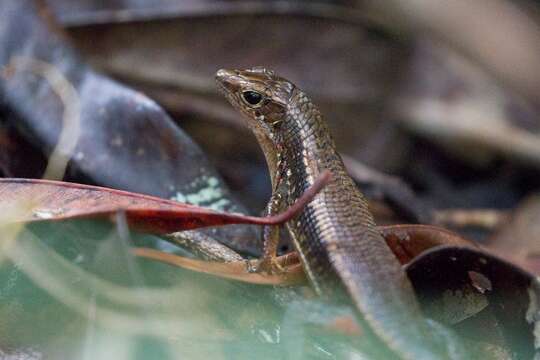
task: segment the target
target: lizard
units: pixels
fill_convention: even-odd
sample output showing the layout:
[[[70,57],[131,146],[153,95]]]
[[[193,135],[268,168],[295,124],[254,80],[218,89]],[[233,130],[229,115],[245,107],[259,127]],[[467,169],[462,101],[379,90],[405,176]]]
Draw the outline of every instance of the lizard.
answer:
[[[412,286],[400,264],[378,231],[365,198],[347,172],[322,114],[306,94],[291,82],[262,67],[255,67],[247,70],[220,70],[215,74],[218,87],[232,106],[242,114],[258,141],[266,158],[273,190],[266,212],[273,214],[297,199],[325,169],[333,175],[331,181],[298,216],[286,224],[309,281],[316,293],[326,299],[343,297],[351,301],[359,322],[398,359],[463,359],[461,346],[445,337],[445,343],[435,335],[433,324],[423,317]],[[281,271],[275,262],[279,232],[276,226],[264,229],[264,251],[257,270],[269,272]]]

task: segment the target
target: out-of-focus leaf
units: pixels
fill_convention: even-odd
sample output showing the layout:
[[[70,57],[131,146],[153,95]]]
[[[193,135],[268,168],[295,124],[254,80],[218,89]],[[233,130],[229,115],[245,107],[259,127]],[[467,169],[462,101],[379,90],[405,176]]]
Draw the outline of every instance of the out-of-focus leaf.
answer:
[[[540,291],[538,281],[533,275],[506,261],[482,250],[469,247],[441,246],[425,251],[406,266],[407,273],[413,284],[425,311],[432,317],[448,323],[456,323],[454,327],[460,335],[472,341],[490,343],[507,349],[518,358],[533,358],[535,353],[535,337],[537,342],[540,313],[538,302]]]
[[[451,50],[436,45],[427,41],[419,42],[401,95],[397,101],[396,110],[399,117],[408,128],[432,140],[436,140],[452,152],[460,155],[464,160],[484,163],[492,159],[498,154],[521,160],[537,167],[540,166],[540,124],[538,120],[539,110],[530,103],[502,87],[485,71]]]
[[[289,220],[301,210],[330,180],[330,172],[324,172],[304,193],[294,204],[281,214],[263,218],[231,213],[219,212],[209,209],[144,195],[122,191],[86,185],[43,180],[21,179],[0,179],[0,193],[2,197],[0,205],[7,213],[7,222],[32,222],[55,221],[86,218],[111,218],[120,212],[124,213],[129,225],[140,230],[157,234],[165,234],[177,231],[194,229],[202,227],[235,224],[277,225]]]
[[[401,35],[431,37],[458,51],[483,67],[497,78],[538,104],[540,91],[540,76],[536,73],[537,65],[540,61],[540,32],[535,11],[527,11],[527,4],[533,7],[534,2],[529,1],[485,0],[470,1],[466,0],[457,0],[450,3],[444,0],[434,0],[427,2],[419,2],[407,0],[382,0],[384,1],[356,2],[360,5],[366,5],[368,12],[373,12],[384,25],[392,29],[399,31]]]
[[[145,96],[105,77],[93,71],[81,62],[73,50],[65,44],[65,38],[48,16],[47,9],[41,6],[38,14],[35,3],[29,0],[8,0],[0,2],[0,66],[7,65],[14,56],[30,57],[50,63],[62,72],[78,91],[81,104],[81,135],[71,159],[71,171],[67,179],[91,181],[100,185],[172,199],[229,212],[247,212],[230,195],[229,191],[199,148],[174,124],[169,116],[156,104]],[[45,80],[23,69],[19,69],[7,79],[0,79],[0,102],[10,115],[7,120],[16,125],[48,154],[56,143],[62,124],[62,105]],[[255,229],[243,226],[232,226],[225,229],[211,229],[214,236],[238,250],[255,252],[259,247]]]
[[[137,261],[130,255],[129,246],[132,242],[137,246],[151,246],[156,239],[150,236],[133,233],[124,240],[115,228],[104,222],[81,220],[61,223],[35,223],[22,232],[12,246],[3,248],[2,254],[11,260],[0,263],[0,313],[2,317],[0,324],[1,348],[9,354],[20,353],[29,348],[47,358],[62,359],[86,359],[91,358],[124,360],[138,358],[144,353],[151,357],[157,357],[164,352],[170,354],[159,358],[167,359],[216,357],[220,354],[235,353],[235,358],[248,359],[272,346],[263,335],[273,332],[279,324],[288,302],[276,299],[272,287],[252,286],[176,269],[155,262]],[[279,289],[286,299],[301,299],[285,289]],[[271,350],[280,353],[287,350],[281,347]]]
[[[308,17],[291,17],[263,16],[255,18],[248,16],[209,17],[180,19],[140,23],[114,24],[84,28],[73,28],[69,32],[81,51],[102,68],[114,74],[137,82],[175,87],[178,92],[209,95],[218,95],[213,75],[218,68],[248,68],[258,64],[274,69],[292,80],[315,98],[326,103],[333,101],[338,105],[365,104],[380,100],[389,91],[388,86],[396,83],[395,72],[388,72],[388,66],[396,66],[400,62],[395,58],[405,50],[385,38],[370,35],[360,26],[322,19],[315,22]],[[153,53],[160,66],[139,55]],[[132,37],[134,28],[138,30],[136,43],[128,43],[124,39]],[[243,46],[231,46],[231,41],[235,44],[239,39],[243,40]],[[309,62],[316,70],[316,76],[306,66]],[[327,116],[333,121],[337,121],[332,115],[337,112],[331,111]],[[273,47],[261,46],[265,42],[272,41]],[[160,43],[155,42],[155,34],[161,34]],[[203,41],[213,34],[211,43]],[[340,57],[345,52],[349,52],[350,56]],[[219,33],[211,32],[217,28],[221,29]],[[101,35],[104,31],[108,34],[104,39]],[[99,37],[100,41],[90,46]],[[311,35],[316,30],[320,33]]]
[[[263,1],[229,0],[194,0],[181,2],[174,0],[150,0],[142,2],[138,1],[104,2],[93,0],[81,0],[77,1],[63,0],[47,0],[61,22],[66,25],[73,26],[101,23],[108,23],[165,19],[173,17],[186,16],[224,15],[232,13],[248,13],[252,14],[271,13],[288,15],[299,14],[327,17],[340,16],[354,21],[356,17],[347,14],[347,12],[360,16],[351,8],[337,5],[348,1],[324,0],[298,0],[294,1],[272,0]]]
[[[540,276],[540,195],[532,195],[523,201],[523,202],[515,211],[510,221],[502,226],[499,231],[492,236],[487,245],[489,248],[502,256],[520,265],[535,274]]]
[[[28,349],[19,349],[12,351],[2,351],[0,348],[0,357],[5,360],[39,360],[43,359],[43,354],[30,348]]]
[[[137,19],[142,20],[158,16],[167,17],[167,12],[176,15],[200,15],[248,12],[253,15],[262,12],[266,13],[270,12],[290,15],[296,13],[340,18],[341,20],[356,21],[367,20],[403,37],[407,35],[413,37],[421,33],[439,39],[471,58],[508,85],[537,102],[540,89],[540,77],[535,75],[536,65],[540,60],[540,48],[538,41],[540,34],[533,11],[526,12],[525,1],[517,5],[505,0],[492,0],[472,2],[464,0],[450,4],[443,0],[424,3],[412,1],[356,1],[336,0],[327,5],[325,1],[256,1],[252,2],[207,0],[198,2],[189,1],[173,6],[169,0],[153,0],[143,3],[132,1],[122,2],[118,5],[99,5],[87,0],[83,5],[70,11],[64,10],[64,15],[74,23],[94,22],[104,22],[132,20]],[[348,7],[328,6],[333,4],[348,5]],[[61,0],[59,8],[66,7]],[[501,38],[508,40],[501,44]]]

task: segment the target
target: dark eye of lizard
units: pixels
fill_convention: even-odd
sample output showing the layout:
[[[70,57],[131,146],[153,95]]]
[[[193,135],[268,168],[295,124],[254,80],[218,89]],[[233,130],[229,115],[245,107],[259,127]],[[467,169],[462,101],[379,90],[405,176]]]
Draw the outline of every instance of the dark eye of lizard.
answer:
[[[242,95],[243,99],[249,104],[254,106],[260,104],[263,98],[263,97],[260,93],[253,91],[246,91],[242,93]]]

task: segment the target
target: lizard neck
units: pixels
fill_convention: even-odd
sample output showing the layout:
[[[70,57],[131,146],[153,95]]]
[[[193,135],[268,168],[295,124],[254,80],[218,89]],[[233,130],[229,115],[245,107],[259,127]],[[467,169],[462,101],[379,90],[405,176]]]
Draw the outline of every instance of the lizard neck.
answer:
[[[282,160],[286,162],[288,171],[287,177],[291,178],[291,183],[298,183],[301,178],[309,184],[313,183],[319,174],[326,169],[334,173],[337,168],[344,165],[336,149],[335,143],[325,122],[319,110],[301,90],[295,90],[288,106],[287,115],[280,128],[278,139],[278,145],[282,150]]]
[[[277,176],[279,165],[279,160],[282,155],[280,151],[280,146],[276,143],[275,139],[269,138],[265,133],[258,131],[254,130],[254,133],[261,147],[266,160],[270,177],[271,178],[272,188],[275,189],[278,175]]]

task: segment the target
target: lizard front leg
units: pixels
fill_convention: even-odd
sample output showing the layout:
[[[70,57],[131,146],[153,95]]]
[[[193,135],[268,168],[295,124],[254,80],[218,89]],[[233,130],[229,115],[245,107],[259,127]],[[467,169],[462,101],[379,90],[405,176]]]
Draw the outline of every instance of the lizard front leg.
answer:
[[[263,227],[263,235],[264,243],[263,254],[256,269],[257,272],[262,272],[272,274],[283,273],[284,269],[280,266],[276,260],[278,247],[280,238],[280,225],[273,225]],[[283,197],[281,193],[275,191],[272,196],[267,206],[266,213],[270,216],[276,214],[282,209]]]
[[[285,271],[282,266],[280,266],[276,260],[278,247],[280,238],[280,225],[273,225],[263,227],[263,239],[264,241],[263,254],[255,270],[257,272],[262,272],[270,274],[279,274]],[[278,154],[278,160],[276,166],[276,173],[274,179],[274,185],[271,197],[266,208],[266,215],[269,216],[275,215],[284,209],[285,205],[284,201],[286,192],[283,182],[283,174],[286,164]]]

